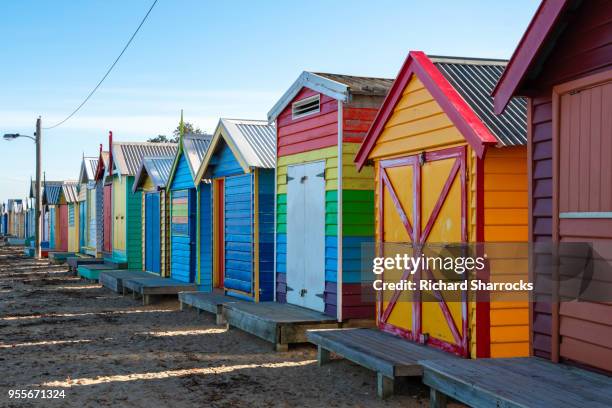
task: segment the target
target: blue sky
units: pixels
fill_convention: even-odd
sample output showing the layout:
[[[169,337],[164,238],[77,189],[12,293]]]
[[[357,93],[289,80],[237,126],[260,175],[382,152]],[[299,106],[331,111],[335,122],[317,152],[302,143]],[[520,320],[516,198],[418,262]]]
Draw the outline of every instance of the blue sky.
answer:
[[[113,130],[115,140],[140,141],[159,134],[170,134],[178,122],[181,108],[185,113],[185,119],[208,131],[213,131],[219,117],[265,118],[267,112],[303,70],[394,78],[409,50],[421,50],[431,54],[502,58],[509,58],[539,3],[535,0],[497,1],[364,0],[250,1],[160,0],[131,46],[101,88],[81,111],[63,126],[43,133],[43,165],[48,180],[77,179],[82,154],[96,156],[101,142],[106,148],[108,131]],[[152,0],[103,0],[81,1],[8,0],[0,2],[0,133],[15,132],[33,135],[36,116],[41,115],[44,127],[59,121],[76,107],[106,71],[144,15]],[[0,139],[0,201],[26,196],[30,177],[34,175],[34,145],[27,138],[8,142]]]

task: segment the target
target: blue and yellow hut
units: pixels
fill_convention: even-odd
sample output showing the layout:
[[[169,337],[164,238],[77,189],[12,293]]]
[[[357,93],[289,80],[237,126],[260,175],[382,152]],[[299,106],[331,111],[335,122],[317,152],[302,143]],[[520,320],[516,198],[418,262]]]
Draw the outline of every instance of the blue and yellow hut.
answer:
[[[267,121],[249,120],[220,119],[209,149],[196,175],[200,188],[199,218],[200,222],[199,258],[199,283],[205,290],[222,289],[226,294],[253,301],[274,301],[274,188],[275,146],[276,130]]]

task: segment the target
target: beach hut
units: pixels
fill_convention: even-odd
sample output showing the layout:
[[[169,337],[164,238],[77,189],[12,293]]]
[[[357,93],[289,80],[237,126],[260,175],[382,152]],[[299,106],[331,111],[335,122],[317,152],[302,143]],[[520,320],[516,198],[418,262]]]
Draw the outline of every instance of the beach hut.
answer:
[[[353,164],[353,158],[369,126],[392,83],[390,79],[371,78],[332,74],[303,72],[268,113],[269,123],[275,122],[277,131],[276,200],[276,300],[323,312],[340,320],[373,317],[374,307],[364,294],[365,287],[360,272],[360,253],[362,243],[374,240],[374,181],[372,167],[358,174]]]
[[[416,248],[439,243],[453,244],[502,242],[525,243],[528,235],[527,217],[526,136],[526,101],[518,98],[512,100],[510,109],[503,116],[494,116],[490,93],[505,67],[507,61],[469,58],[427,56],[423,52],[413,51],[408,56],[356,156],[357,167],[363,169],[367,162],[374,162],[376,189],[376,239],[382,243],[410,243]],[[466,357],[497,357],[528,355],[528,306],[526,297],[515,302],[494,302],[489,298],[469,299],[468,292],[411,290],[377,292],[377,323],[379,328],[405,338]],[[404,270],[383,274],[383,281],[393,282],[410,277]],[[502,261],[490,261],[489,272],[496,279],[506,267]],[[513,266],[527,278],[527,254]],[[441,271],[425,269],[415,276],[425,279]],[[425,300],[432,297],[438,298],[437,302]]]
[[[164,157],[144,157],[135,177],[132,192],[142,191],[142,242],[143,270],[159,274],[163,276],[169,276],[169,199],[165,188],[174,162],[174,156]]]
[[[111,248],[111,222],[112,212],[110,211],[111,205],[111,198],[112,182],[107,173],[109,166],[109,161],[110,155],[108,151],[103,151],[102,143],[100,145],[98,163],[94,174],[96,213],[95,225],[96,235],[95,237],[96,257],[101,257],[103,254],[112,257]]]
[[[58,217],[56,221],[56,225],[59,233],[56,233],[56,239],[59,239],[60,244],[59,249],[65,252],[69,252],[74,253],[79,252],[79,216],[78,185],[77,181],[66,181],[62,184],[59,196],[59,208]]]
[[[200,224],[199,258],[200,284],[207,290],[219,288],[229,295],[252,301],[274,301],[274,177],[276,133],[274,126],[260,120],[220,119],[209,148],[196,175],[196,180],[200,180],[200,193],[199,216]]]
[[[96,195],[97,191],[96,187],[95,174],[97,169],[99,157],[83,157],[81,164],[79,175],[79,181],[80,223],[80,252],[93,256],[97,255],[96,241],[97,235],[97,199]]]
[[[24,200],[20,199],[9,199],[7,203],[8,209],[8,234],[18,239],[25,239],[25,215]]]
[[[592,243],[593,252],[609,256],[612,236],[612,121],[612,3],[604,0],[583,2],[560,0],[542,2],[521,40],[494,92],[496,114],[505,114],[511,107],[511,98],[518,95],[528,97],[528,155],[529,193],[529,238],[539,247],[543,243],[575,242]],[[559,293],[551,292],[551,287],[536,286],[536,294],[531,310],[532,319],[531,352],[536,356],[602,371],[612,374],[612,294],[610,288],[612,275],[595,270],[590,286],[596,284],[601,294],[599,299],[584,298],[581,302],[557,301]],[[550,270],[543,271],[536,265],[546,265],[549,255],[545,252],[533,257],[532,262],[535,283],[550,279]]]
[[[42,203],[45,210],[45,223],[43,227],[43,235],[48,234],[49,250],[55,250],[57,246],[56,233],[56,225],[57,211],[59,203],[59,196],[61,189],[62,181],[47,181],[45,180],[43,184],[42,197]]]
[[[5,204],[4,203],[0,203],[0,235],[6,235],[7,233],[6,229],[7,219],[5,208]]]
[[[128,142],[112,142],[112,135],[109,141],[110,149],[109,162],[107,170],[107,180],[112,180],[112,187],[109,192],[110,198],[111,223],[110,228],[111,233],[112,261],[118,263],[127,262],[129,269],[142,269],[142,237],[141,192],[132,193],[134,178],[144,156],[172,156],[176,153],[177,145],[172,143]],[[104,198],[106,208],[107,189]]]
[[[167,185],[169,191],[170,209],[170,277],[181,282],[190,283],[198,283],[197,268],[197,239],[198,187],[194,181],[202,160],[210,145],[211,135],[204,135],[189,134],[180,136],[178,151],[175,157]],[[210,186],[206,186],[201,190],[207,190]]]

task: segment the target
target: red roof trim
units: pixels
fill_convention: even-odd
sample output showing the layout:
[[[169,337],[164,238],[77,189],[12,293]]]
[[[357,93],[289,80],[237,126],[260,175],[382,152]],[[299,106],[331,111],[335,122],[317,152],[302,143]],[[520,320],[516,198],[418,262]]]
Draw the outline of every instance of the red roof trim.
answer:
[[[411,51],[403,65],[369,130],[355,158],[358,169],[362,168],[389,118],[402,95],[404,90],[413,74],[418,77],[434,98],[478,155],[478,157],[482,157],[486,144],[496,144],[497,140],[460,95],[424,53],[420,51]]]
[[[492,93],[494,100],[494,111],[497,115],[501,114],[510,100],[516,93],[528,71],[541,49],[569,2],[569,0],[543,0],[531,21],[513,54],[511,59]]]

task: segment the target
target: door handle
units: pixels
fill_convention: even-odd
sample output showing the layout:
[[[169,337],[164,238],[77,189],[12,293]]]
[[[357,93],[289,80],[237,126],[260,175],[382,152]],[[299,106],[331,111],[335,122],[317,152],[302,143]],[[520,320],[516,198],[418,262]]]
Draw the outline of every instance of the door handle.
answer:
[[[300,290],[300,296],[303,297],[306,295],[307,291],[308,290],[304,288]]]

